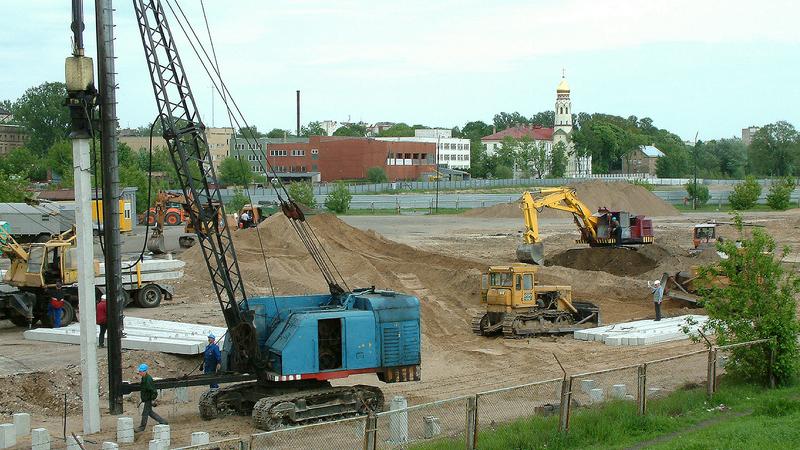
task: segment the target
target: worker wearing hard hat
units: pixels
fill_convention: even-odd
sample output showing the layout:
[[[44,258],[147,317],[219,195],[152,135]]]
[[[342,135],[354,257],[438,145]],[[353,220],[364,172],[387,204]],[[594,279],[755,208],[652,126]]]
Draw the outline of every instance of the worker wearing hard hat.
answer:
[[[147,364],[143,363],[138,366],[138,373],[141,377],[140,387],[141,401],[143,405],[141,424],[135,431],[140,432],[144,431],[147,425],[148,417],[152,417],[154,419],[160,424],[167,424],[167,422],[153,410],[153,401],[155,401],[158,395],[153,379],[148,373],[149,368]]]
[[[648,281],[648,286],[651,288],[653,296],[653,300],[655,308],[655,314],[656,316],[655,321],[661,321],[661,303],[663,299],[664,288],[661,284],[661,280],[656,280],[653,282]]]
[[[204,374],[215,374],[220,367],[221,361],[221,352],[216,342],[216,338],[214,334],[208,334],[208,344],[204,351],[203,370]],[[219,384],[213,383],[209,385],[211,389],[215,389],[219,388]]]

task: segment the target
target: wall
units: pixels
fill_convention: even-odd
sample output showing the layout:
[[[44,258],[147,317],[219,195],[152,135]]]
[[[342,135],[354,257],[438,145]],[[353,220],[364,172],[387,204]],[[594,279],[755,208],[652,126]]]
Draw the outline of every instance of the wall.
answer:
[[[371,139],[357,138],[311,137],[311,147],[319,150],[318,166],[323,181],[332,181],[344,179],[361,179],[366,178],[367,170],[372,167],[380,167],[384,169],[389,180],[417,180],[425,173],[433,173],[436,167],[433,160],[435,153],[435,144],[420,142],[396,142]]]

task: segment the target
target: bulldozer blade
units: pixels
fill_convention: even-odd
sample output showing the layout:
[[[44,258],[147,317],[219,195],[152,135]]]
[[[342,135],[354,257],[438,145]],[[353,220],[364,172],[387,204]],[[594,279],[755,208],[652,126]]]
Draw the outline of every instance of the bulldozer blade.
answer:
[[[522,244],[517,247],[516,256],[517,254],[517,260],[521,262],[538,265],[544,265],[544,249],[542,243],[535,243],[533,244]]]
[[[147,244],[147,249],[154,254],[165,254],[166,252],[165,242],[163,234],[158,236],[154,236],[148,239]]]

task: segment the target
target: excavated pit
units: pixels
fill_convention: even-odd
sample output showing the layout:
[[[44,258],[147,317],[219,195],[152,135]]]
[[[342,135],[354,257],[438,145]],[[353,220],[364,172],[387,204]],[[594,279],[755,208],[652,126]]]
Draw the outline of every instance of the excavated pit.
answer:
[[[585,248],[581,249],[570,249],[552,256],[546,261],[544,265],[566,267],[579,270],[596,271],[601,271],[619,276],[635,276],[649,272],[658,266],[659,261],[643,252],[626,248]]]

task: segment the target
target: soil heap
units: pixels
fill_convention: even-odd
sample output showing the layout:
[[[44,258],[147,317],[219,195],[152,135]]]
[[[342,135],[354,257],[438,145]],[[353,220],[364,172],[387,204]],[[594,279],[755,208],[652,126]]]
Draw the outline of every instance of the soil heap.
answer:
[[[601,207],[606,207],[610,209],[628,211],[634,214],[651,216],[667,216],[680,215],[679,211],[656,196],[651,192],[640,186],[622,182],[587,181],[572,185],[576,190],[578,198],[582,201],[594,212]],[[511,202],[484,208],[477,208],[464,212],[462,216],[473,217],[496,218],[516,218],[521,217],[521,211],[517,202]],[[539,217],[556,218],[569,218],[569,213],[546,208],[539,213]]]

